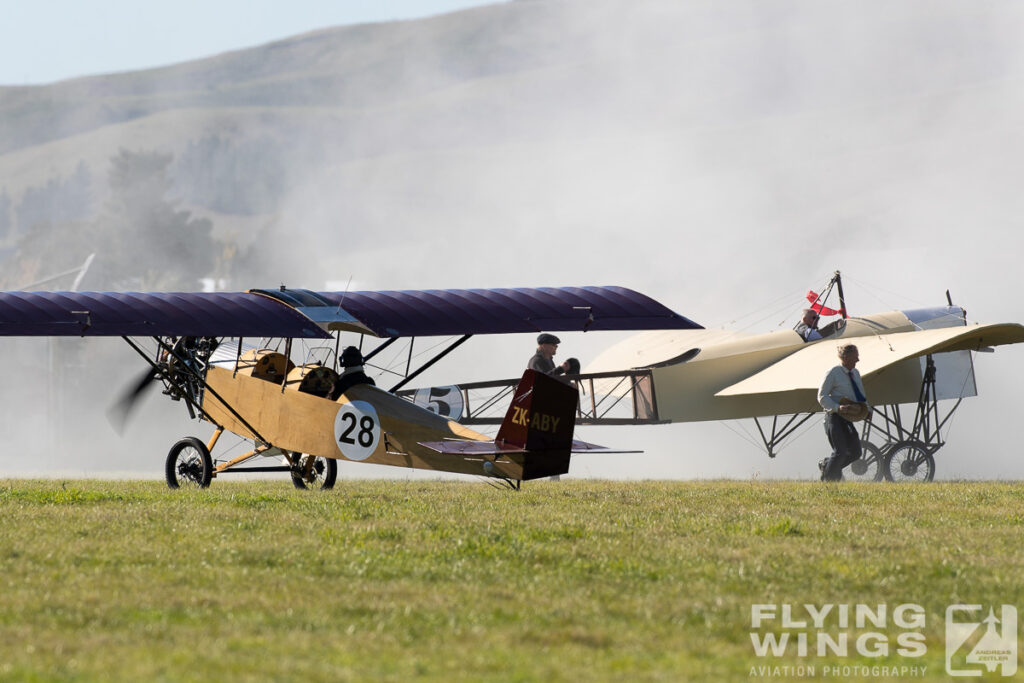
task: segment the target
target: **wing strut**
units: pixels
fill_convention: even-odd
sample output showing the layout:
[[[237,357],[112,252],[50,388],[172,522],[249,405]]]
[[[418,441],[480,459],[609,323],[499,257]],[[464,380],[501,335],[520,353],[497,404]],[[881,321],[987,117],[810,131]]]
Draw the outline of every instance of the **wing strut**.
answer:
[[[861,442],[864,452],[862,458],[854,463],[851,473],[853,478],[898,481],[908,480],[931,481],[935,471],[934,455],[945,444],[940,433],[961,404],[961,397],[942,416],[938,404],[939,398],[935,387],[937,370],[932,355],[925,356],[926,367],[917,402],[913,405],[915,410],[913,422],[904,421],[900,404],[876,405],[861,429]],[[788,438],[815,413],[792,414],[780,427],[779,416],[773,416],[770,433],[763,428],[759,418],[753,417],[769,457],[776,457],[775,450],[783,440]]]
[[[882,406],[872,412],[871,419],[865,427],[863,438],[868,439],[872,426],[885,440],[885,444],[889,445],[901,441],[910,441],[922,444],[932,455],[945,444],[941,437],[941,430],[959,407],[963,399],[959,397],[943,418],[940,413],[935,385],[936,369],[932,355],[926,355],[926,369],[915,411],[914,421],[908,430],[905,425],[898,405]],[[881,417],[876,424],[875,416]]]
[[[395,342],[400,338],[398,337],[392,337],[378,346],[371,352],[363,356],[364,364],[376,355]]]
[[[758,417],[753,418],[761,437],[769,457],[772,458],[776,457],[775,449],[780,443],[794,432],[808,420],[816,414],[814,413],[808,413],[804,414],[792,414],[781,428],[778,428],[778,415],[773,417],[770,437],[766,435]]]
[[[408,375],[401,381],[389,390],[390,393],[393,393],[423,372],[449,353],[473,336],[472,334],[465,334],[460,338],[414,372]]]
[[[208,391],[252,433],[256,439],[264,443],[268,443],[265,438],[222,397],[206,383],[204,376],[181,356],[172,347],[159,337],[153,337],[159,346],[178,361],[179,371],[183,369],[207,391]],[[167,372],[145,354],[143,350],[127,336],[121,337],[148,363],[157,370],[160,376],[176,386],[185,399],[190,411],[197,410],[209,421],[216,425],[216,421],[194,400],[189,391],[185,391]]]

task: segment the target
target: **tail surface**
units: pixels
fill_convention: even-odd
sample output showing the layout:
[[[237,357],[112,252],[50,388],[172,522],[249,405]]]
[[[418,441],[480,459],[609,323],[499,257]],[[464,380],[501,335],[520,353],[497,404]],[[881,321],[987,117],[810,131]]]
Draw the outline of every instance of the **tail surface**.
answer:
[[[578,391],[573,387],[549,376],[532,370],[526,370],[516,389],[511,403],[497,435],[495,445],[501,448],[518,448],[527,452],[523,455],[523,480],[567,473],[573,442],[574,425],[578,402]]]

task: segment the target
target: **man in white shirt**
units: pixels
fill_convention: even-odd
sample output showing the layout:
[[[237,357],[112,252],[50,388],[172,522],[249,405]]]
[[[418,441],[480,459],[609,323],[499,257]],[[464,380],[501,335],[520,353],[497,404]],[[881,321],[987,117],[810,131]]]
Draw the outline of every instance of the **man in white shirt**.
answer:
[[[839,348],[840,364],[832,368],[826,376],[818,393],[818,400],[825,412],[825,430],[833,450],[831,458],[826,459],[822,474],[822,481],[838,481],[842,479],[842,469],[861,457],[860,439],[854,421],[861,419],[867,414],[867,402],[860,375],[855,366],[859,360],[858,348],[851,343]]]

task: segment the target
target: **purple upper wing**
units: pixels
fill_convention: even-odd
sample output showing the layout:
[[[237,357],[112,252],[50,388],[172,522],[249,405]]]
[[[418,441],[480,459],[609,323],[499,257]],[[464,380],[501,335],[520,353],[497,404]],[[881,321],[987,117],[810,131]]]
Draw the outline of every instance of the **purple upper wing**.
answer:
[[[551,331],[686,329],[702,327],[642,294],[622,287],[324,292],[290,289],[208,293],[68,292],[0,292],[0,336],[145,336],[328,337],[326,330],[348,330],[383,337],[440,336],[472,334],[528,333]]]
[[[317,294],[346,312],[380,337],[439,336],[463,334],[535,333],[542,331],[632,330],[655,329],[702,329],[699,325],[648,297],[630,289],[619,287],[565,287],[546,288],[333,292],[322,292]]]
[[[309,319],[290,307],[267,297],[245,292],[202,293],[36,292],[0,292],[0,336],[169,336],[309,337],[328,338],[328,334]]]

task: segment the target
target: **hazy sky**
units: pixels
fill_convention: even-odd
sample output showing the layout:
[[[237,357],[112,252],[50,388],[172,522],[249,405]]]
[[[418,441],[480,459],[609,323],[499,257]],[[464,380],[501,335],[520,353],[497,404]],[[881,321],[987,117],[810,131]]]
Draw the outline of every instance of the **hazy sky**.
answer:
[[[201,58],[331,26],[415,18],[444,13],[478,5],[494,4],[493,0],[289,0],[181,0],[171,3],[140,3],[133,0],[98,0],[90,3],[73,0],[42,0],[38,2],[0,0],[0,85],[42,84],[84,75],[142,69]]]

